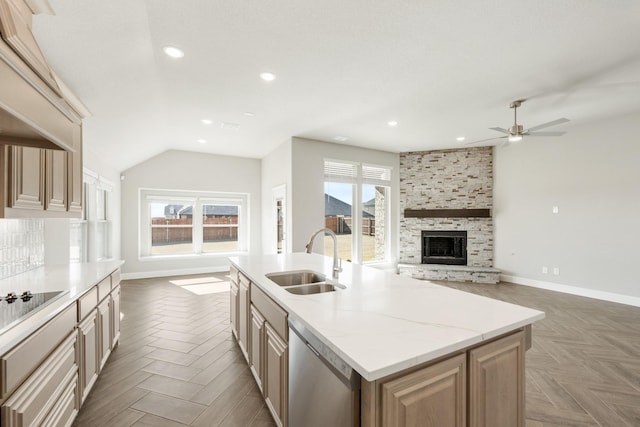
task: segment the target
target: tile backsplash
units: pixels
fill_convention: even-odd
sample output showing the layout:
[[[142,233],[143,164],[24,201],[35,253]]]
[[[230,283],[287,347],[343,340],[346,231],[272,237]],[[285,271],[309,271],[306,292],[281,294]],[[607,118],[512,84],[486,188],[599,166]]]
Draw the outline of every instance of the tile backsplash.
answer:
[[[0,279],[12,276],[44,265],[44,219],[0,219]]]

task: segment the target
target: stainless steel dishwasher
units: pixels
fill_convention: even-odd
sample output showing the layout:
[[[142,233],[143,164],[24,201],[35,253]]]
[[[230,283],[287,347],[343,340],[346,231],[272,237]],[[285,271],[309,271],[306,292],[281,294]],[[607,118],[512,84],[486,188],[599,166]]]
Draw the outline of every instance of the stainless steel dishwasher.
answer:
[[[359,424],[359,406],[360,376],[347,364],[330,349],[320,341],[298,321],[289,316],[289,384],[288,417],[290,427],[336,427],[345,426],[352,427]]]

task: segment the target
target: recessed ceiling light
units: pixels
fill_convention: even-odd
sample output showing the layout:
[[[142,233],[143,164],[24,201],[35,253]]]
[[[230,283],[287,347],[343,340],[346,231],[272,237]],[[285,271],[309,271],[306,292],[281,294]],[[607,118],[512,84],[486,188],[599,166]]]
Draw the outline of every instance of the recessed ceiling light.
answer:
[[[461,137],[457,137],[456,140],[461,142],[462,141],[466,140],[465,139],[465,137],[463,136],[459,136]]]
[[[398,125],[398,122],[394,120],[392,120],[387,123],[389,126],[394,127]]]
[[[247,111],[247,112],[242,113],[246,116],[253,117],[255,114],[252,112]]]
[[[198,139],[197,141],[198,143],[203,144],[207,143],[208,142],[204,139]]]
[[[350,138],[348,137],[339,135],[332,138],[334,139],[334,140],[342,142],[346,141]]]
[[[180,49],[176,47],[172,46],[167,46],[163,47],[163,52],[164,50],[165,54],[173,58],[181,58],[184,56],[184,52]]]
[[[211,125],[213,122],[212,120],[208,119],[202,119],[201,122],[207,125]]]
[[[238,130],[240,128],[240,124],[228,122],[222,122],[221,124],[221,128],[224,129]]]
[[[276,77],[275,74],[268,72],[264,72],[260,74],[260,76],[261,78],[266,81],[271,81],[275,80]]]

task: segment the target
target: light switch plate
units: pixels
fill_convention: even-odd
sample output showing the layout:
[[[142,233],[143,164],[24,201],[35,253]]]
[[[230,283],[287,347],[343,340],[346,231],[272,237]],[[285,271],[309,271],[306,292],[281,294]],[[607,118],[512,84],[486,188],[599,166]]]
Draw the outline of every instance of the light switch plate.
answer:
[[[555,275],[559,275],[560,273],[559,274],[559,269],[558,267],[554,267],[553,270],[553,274]]]

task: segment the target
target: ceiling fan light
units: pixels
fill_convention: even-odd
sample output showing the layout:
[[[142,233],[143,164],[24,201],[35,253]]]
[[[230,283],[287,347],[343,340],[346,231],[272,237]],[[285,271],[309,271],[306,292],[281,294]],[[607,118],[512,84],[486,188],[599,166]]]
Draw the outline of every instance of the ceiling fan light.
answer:
[[[509,134],[508,141],[511,142],[518,142],[522,140],[523,138],[523,136],[518,134],[513,135],[512,133],[510,136]]]

